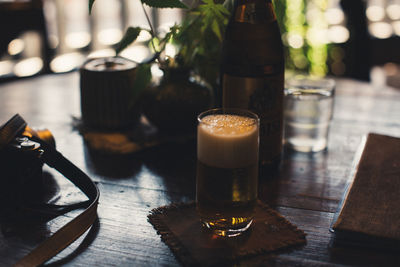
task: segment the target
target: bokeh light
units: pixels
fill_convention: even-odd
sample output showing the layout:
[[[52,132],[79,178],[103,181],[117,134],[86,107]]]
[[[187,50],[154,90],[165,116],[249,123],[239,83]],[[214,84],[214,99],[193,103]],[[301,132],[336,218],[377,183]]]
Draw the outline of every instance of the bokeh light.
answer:
[[[65,40],[66,44],[68,47],[76,49],[83,48],[89,45],[91,41],[91,35],[87,32],[72,32],[74,33],[70,33],[65,36]]]
[[[40,72],[42,70],[43,66],[43,60],[39,57],[34,57],[30,58],[24,59],[15,64],[14,68],[14,72],[16,76],[21,77],[31,76],[36,74]]]
[[[393,20],[397,20],[400,19],[400,3],[395,3],[387,6],[386,11],[389,18]]]
[[[18,38],[11,41],[8,46],[8,53],[11,55],[16,55],[20,53],[24,50],[25,46],[25,44],[23,40]]]
[[[398,36],[400,36],[400,21],[394,21],[396,22],[392,22],[392,25],[394,33]]]
[[[368,27],[370,34],[375,37],[380,39],[384,39],[388,38],[393,34],[393,30],[391,24],[384,22],[374,22],[376,23],[371,23]]]
[[[71,53],[67,53],[56,57],[51,61],[50,66],[51,70],[56,73],[60,73],[72,71],[82,65],[86,58],[85,56],[77,52],[73,52]]]
[[[333,43],[343,43],[347,42],[350,36],[349,30],[345,27],[340,25],[334,25],[329,28],[328,33],[329,40]]]
[[[287,43],[290,47],[295,48],[300,48],[304,45],[304,41],[303,37],[299,34],[287,34]]]
[[[325,16],[326,19],[329,24],[333,25],[340,24],[344,22],[345,16],[343,12],[340,8],[336,7],[335,8],[331,8],[326,11]]]
[[[385,11],[383,7],[381,6],[375,5],[371,5],[366,9],[366,13],[367,17],[369,20],[374,22],[383,20],[383,19],[385,16]]]
[[[100,43],[104,45],[112,45],[118,43],[121,39],[123,35],[123,32],[119,29],[113,28],[115,29],[105,29],[100,31],[97,36]]]
[[[6,60],[4,61],[0,61],[0,76],[5,75],[11,74],[12,73],[14,64],[13,63],[11,60]]]

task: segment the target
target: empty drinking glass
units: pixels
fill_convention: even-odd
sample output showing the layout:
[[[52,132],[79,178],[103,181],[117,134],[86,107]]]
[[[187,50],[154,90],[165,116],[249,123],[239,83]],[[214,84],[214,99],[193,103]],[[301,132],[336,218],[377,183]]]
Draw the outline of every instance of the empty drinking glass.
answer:
[[[295,77],[286,80],[285,89],[284,114],[284,144],[297,151],[306,152],[315,152],[324,150],[327,146],[329,127],[332,118],[335,84],[334,80],[326,78]]]

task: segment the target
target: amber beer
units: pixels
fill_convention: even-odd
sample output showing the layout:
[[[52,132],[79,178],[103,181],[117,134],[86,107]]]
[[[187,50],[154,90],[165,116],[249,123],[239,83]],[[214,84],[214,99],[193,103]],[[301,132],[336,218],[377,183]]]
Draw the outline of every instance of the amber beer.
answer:
[[[197,142],[197,154],[198,158],[197,169],[197,191],[196,195],[198,212],[204,225],[218,235],[223,236],[235,236],[249,228],[252,222],[254,209],[257,197],[258,171],[259,122],[257,115],[248,111],[231,109],[214,109],[203,113],[199,115]]]

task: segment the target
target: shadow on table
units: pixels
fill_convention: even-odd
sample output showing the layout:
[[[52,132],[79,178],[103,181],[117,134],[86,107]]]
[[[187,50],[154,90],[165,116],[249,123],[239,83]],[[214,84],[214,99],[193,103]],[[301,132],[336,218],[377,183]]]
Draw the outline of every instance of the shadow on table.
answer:
[[[334,244],[335,241],[332,239],[329,246],[329,251],[330,261],[339,264],[351,265],[364,266],[397,266],[400,261],[400,253],[394,254],[393,252],[394,250],[398,251],[399,249],[398,245],[390,249],[383,247],[378,248],[374,243],[358,245],[354,243],[340,244]]]
[[[172,193],[180,193],[189,196],[194,199],[196,186],[196,166],[197,162],[196,155],[196,144],[194,139],[183,142],[166,143],[160,146],[154,147],[142,152],[138,157],[142,160],[144,164],[150,172],[150,174],[161,178],[168,191]]]
[[[85,143],[84,152],[85,161],[89,170],[103,179],[112,180],[123,180],[134,185],[151,189],[159,188],[160,186],[164,186],[168,194],[182,194],[194,200],[195,190],[196,168],[196,145],[194,139],[186,139],[182,141],[167,142],[151,147],[145,149],[139,152],[124,155],[110,154],[106,154],[92,149]]]
[[[40,194],[33,194],[28,197],[24,195],[17,199],[10,200],[10,203],[2,203],[0,214],[1,214],[0,219],[1,231],[5,237],[18,236],[25,237],[30,239],[30,233],[34,232],[31,228],[40,229],[40,237],[36,236],[31,238],[34,240],[41,240],[45,238],[48,233],[44,224],[60,215],[45,211],[42,212],[41,209],[36,207],[58,198],[60,188],[54,178],[49,172],[43,172],[43,187],[40,188],[41,190]],[[22,188],[20,192],[24,192]],[[20,193],[18,192],[14,194]]]
[[[75,258],[81,254],[87,248],[91,245],[96,238],[99,232],[100,227],[100,223],[98,217],[86,235],[77,248],[70,253],[66,256],[58,260],[49,263],[44,266],[60,266],[68,263]]]
[[[60,216],[78,208],[79,204],[66,205],[55,207],[46,205],[45,203],[55,203],[60,197],[60,188],[55,178],[48,171],[43,171],[43,188],[42,193],[34,198],[24,199],[18,204],[11,202],[5,210],[0,210],[0,227],[3,238],[2,243],[7,243],[9,238],[11,241],[11,247],[15,246],[20,247],[29,247],[33,248],[50,237],[52,233],[48,226],[48,222]],[[60,265],[68,262],[77,256],[89,246],[96,237],[99,230],[99,223],[98,218],[76,249],[65,257],[46,266]],[[20,255],[15,255],[18,257],[24,257],[20,250],[12,252]],[[27,254],[26,250],[22,250],[23,254]],[[3,250],[0,254],[0,258],[3,252]],[[18,239],[18,243],[14,242]]]
[[[86,164],[90,171],[96,174],[106,178],[113,179],[123,179],[130,178],[134,176],[139,172],[142,164],[140,160],[135,159],[131,154],[127,155],[109,154],[102,153],[92,149],[86,144],[84,144],[84,156]]]

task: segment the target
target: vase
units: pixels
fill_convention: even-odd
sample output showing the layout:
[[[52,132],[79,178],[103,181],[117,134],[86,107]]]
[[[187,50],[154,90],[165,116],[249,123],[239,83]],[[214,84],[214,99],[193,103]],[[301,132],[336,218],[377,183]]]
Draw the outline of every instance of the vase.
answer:
[[[194,79],[189,69],[179,68],[163,70],[164,74],[159,84],[151,87],[147,90],[144,102],[143,112],[150,122],[156,126],[161,134],[194,134],[197,123],[197,117],[201,112],[210,108],[213,101],[212,92],[208,86],[198,80]]]

